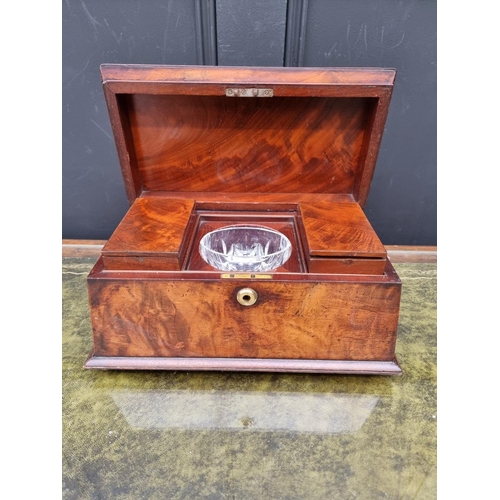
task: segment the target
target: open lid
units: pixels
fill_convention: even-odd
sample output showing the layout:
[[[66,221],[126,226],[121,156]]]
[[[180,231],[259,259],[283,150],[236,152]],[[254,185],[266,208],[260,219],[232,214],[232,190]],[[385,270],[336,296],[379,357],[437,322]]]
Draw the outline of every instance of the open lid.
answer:
[[[128,197],[131,203],[145,191],[252,193],[303,193],[348,194],[363,207],[366,202],[387,115],[396,72],[392,69],[368,68],[279,68],[133,65],[107,64],[101,66],[103,85]]]

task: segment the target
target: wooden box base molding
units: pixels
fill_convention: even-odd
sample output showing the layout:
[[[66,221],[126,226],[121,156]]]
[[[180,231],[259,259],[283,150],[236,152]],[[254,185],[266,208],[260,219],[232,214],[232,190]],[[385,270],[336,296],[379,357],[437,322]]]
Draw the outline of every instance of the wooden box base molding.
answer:
[[[161,357],[100,357],[91,355],[85,364],[86,368],[100,369],[147,370],[225,371],[272,372],[313,373],[365,375],[400,375],[402,371],[396,359],[392,361],[361,361],[327,360],[261,359],[243,358],[189,358]]]

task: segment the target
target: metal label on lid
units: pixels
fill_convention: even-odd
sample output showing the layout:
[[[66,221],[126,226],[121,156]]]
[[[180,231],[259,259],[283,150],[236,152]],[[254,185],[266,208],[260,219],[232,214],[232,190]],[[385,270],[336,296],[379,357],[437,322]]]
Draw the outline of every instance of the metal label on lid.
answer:
[[[243,89],[245,88],[227,88],[226,91],[226,96],[231,97],[273,97],[274,94],[273,89],[251,88]]]

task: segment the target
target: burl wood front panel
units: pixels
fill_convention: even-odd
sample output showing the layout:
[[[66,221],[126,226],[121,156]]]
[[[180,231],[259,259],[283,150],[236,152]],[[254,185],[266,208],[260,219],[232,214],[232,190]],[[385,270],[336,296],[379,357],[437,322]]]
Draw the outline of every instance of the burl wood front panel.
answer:
[[[263,358],[341,360],[393,360],[394,356],[400,299],[400,283],[380,282],[254,282],[231,280],[214,281],[154,279],[144,280],[105,278],[101,276],[88,281],[94,339],[93,356],[124,357],[124,356],[165,357]],[[257,304],[247,307],[239,304],[236,299],[237,290],[247,286],[252,287],[259,295]]]

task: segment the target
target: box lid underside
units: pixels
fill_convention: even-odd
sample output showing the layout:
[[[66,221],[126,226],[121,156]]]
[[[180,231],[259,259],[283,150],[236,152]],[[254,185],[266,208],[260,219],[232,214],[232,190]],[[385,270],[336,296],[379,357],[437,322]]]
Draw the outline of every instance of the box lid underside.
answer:
[[[394,80],[394,70],[324,68],[320,69],[188,67],[105,65],[101,69],[110,116],[128,196],[131,202],[145,191],[245,193],[347,193],[362,205],[367,197],[379,148]],[[226,97],[227,88],[268,88],[272,90],[273,97]]]

